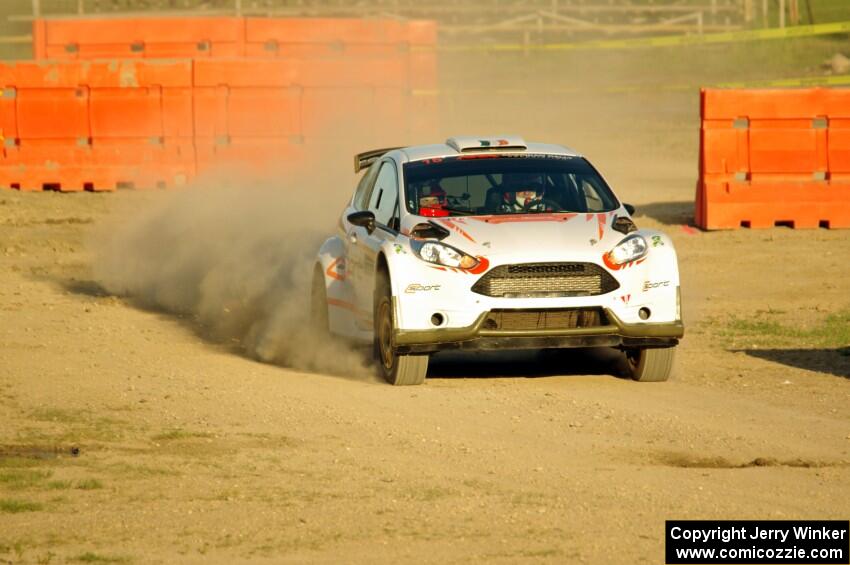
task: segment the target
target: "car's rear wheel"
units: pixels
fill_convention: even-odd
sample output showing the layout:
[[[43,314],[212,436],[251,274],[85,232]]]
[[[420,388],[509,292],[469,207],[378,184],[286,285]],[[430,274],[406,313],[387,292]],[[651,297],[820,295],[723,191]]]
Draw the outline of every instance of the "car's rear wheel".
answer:
[[[314,270],[313,278],[311,288],[311,320],[311,327],[319,332],[325,333],[329,333],[329,322],[327,298],[327,294],[324,277],[321,267],[317,265]]]
[[[628,377],[640,382],[658,382],[667,381],[671,375],[673,366],[675,347],[667,348],[640,348],[626,349],[625,354],[627,363]]]
[[[395,327],[393,315],[392,301],[388,282],[385,276],[379,279],[375,294],[374,331],[375,339],[374,347],[376,360],[382,375],[390,384],[401,386],[422,384],[426,377],[429,359],[429,355],[400,355],[395,351],[393,341],[393,332]]]

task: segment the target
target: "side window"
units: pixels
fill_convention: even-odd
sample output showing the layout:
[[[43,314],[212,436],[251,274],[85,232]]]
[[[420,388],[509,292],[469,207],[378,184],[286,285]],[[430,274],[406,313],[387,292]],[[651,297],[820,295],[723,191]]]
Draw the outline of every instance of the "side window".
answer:
[[[398,194],[398,186],[396,168],[391,162],[383,162],[374,185],[369,201],[368,210],[375,212],[376,222],[379,224],[390,226],[396,213]]]
[[[380,163],[376,161],[366,171],[361,178],[358,184],[353,201],[354,208],[358,210],[366,210],[367,200],[369,194],[369,190],[373,185],[378,171],[380,167]]]

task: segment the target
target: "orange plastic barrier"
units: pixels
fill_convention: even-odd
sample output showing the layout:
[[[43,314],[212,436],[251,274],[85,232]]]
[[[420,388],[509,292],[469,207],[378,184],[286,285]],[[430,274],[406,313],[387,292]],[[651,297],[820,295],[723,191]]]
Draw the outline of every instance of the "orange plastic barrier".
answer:
[[[152,187],[181,185],[194,175],[192,84],[192,66],[190,61],[153,63],[126,60],[122,61],[45,63],[25,62],[0,64],[0,84],[3,90],[0,118],[3,152],[0,162],[0,185],[27,190],[56,189],[66,191],[84,190],[112,190],[124,186]]]
[[[378,125],[391,125],[400,138],[407,137],[410,90],[406,63],[402,58],[361,58],[355,62],[344,60],[277,60],[273,59],[199,60],[195,62],[194,83],[195,87],[194,110],[199,170],[211,166],[233,167],[240,164],[250,165],[255,173],[264,170],[303,150],[303,145],[319,139],[353,135],[367,143]]]
[[[436,46],[436,23],[432,21],[416,20],[404,21],[385,19],[307,18],[246,18],[245,23],[245,55],[250,57],[271,58],[336,57],[345,56],[352,57],[397,55]]]
[[[47,25],[45,20],[41,19],[35,19],[33,23],[32,33],[33,57],[36,60],[42,60],[47,58],[46,47],[47,47],[46,30]]]
[[[392,58],[381,57],[349,59],[344,58],[311,60],[307,59],[279,60],[267,59],[235,59],[227,60],[211,59],[195,61],[194,86],[232,85],[241,86],[261,84],[266,86],[311,88],[316,87],[392,87],[409,88],[410,82],[409,71],[406,60],[400,57]]]
[[[23,189],[108,190],[123,186],[175,186],[203,174],[242,170],[258,177],[276,174],[305,159],[311,148],[336,148],[338,139],[355,140],[362,146],[385,144],[388,132],[397,140],[423,139],[435,125],[436,107],[433,92],[436,86],[436,25],[426,21],[296,18],[197,18],[91,19],[35,20],[33,30],[36,63],[0,64],[0,127],[5,146],[0,164],[0,185]],[[180,60],[153,57],[188,57]]]
[[[401,21],[392,19],[191,17],[185,18],[152,17],[144,18],[60,19],[52,20],[36,19],[33,24],[33,49],[35,59],[154,58],[207,58],[247,56],[253,58],[357,57],[393,55],[433,48],[436,43],[436,25],[434,21],[417,20]]]
[[[122,18],[35,20],[33,26],[34,58],[39,59],[153,58],[170,58],[187,57],[192,58],[241,56],[244,52],[244,22],[242,18],[228,17],[152,18]]]
[[[701,92],[700,176],[696,196],[696,224],[704,229],[761,228],[782,225],[797,228],[850,228],[850,90],[815,88],[791,90],[728,90],[706,89]]]
[[[398,140],[412,139],[413,128],[433,127],[436,110],[433,97],[414,95],[405,60],[381,56],[356,61],[262,59],[208,59],[192,61],[147,61],[143,60],[0,63],[0,134],[4,143],[0,164],[0,186],[31,190],[111,190],[122,187],[166,187],[184,184],[202,172],[245,169],[256,177],[270,176],[286,170],[294,161],[303,161],[311,143],[331,148],[338,139],[356,140],[364,145],[385,143],[388,132]]]

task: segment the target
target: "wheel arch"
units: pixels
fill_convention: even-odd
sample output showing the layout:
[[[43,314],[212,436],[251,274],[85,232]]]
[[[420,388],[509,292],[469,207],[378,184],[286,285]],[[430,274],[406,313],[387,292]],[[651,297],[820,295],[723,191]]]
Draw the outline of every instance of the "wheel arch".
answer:
[[[379,251],[375,263],[375,280],[377,284],[381,277],[386,277],[392,295],[392,278],[390,266],[385,253],[383,251]]]

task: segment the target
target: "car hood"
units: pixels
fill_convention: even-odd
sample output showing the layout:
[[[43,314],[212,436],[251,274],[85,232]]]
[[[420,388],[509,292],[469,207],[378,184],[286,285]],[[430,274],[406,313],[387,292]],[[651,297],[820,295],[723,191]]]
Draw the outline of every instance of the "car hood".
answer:
[[[626,235],[612,229],[611,225],[617,214],[625,215],[624,210],[602,213],[591,213],[503,215],[467,217],[437,218],[431,221],[449,230],[450,235],[443,241],[471,255],[486,257],[497,262],[527,262],[593,258],[597,261]]]

